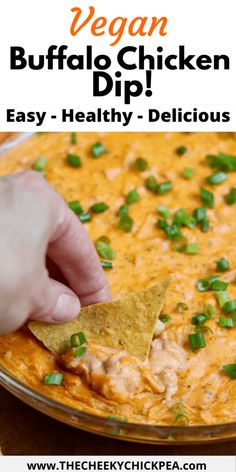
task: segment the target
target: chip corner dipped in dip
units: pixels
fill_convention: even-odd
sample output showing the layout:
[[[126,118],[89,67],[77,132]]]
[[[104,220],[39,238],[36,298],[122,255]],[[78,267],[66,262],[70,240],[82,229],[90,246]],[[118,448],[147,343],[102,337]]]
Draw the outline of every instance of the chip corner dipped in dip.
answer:
[[[204,133],[49,133],[35,136],[6,153],[0,160],[0,175],[31,168],[44,173],[45,177],[62,195],[86,227],[87,232],[93,241],[109,280],[115,301],[83,308],[76,321],[63,325],[46,325],[42,323],[31,323],[17,332],[0,338],[0,364],[26,384],[40,392],[64,404],[101,416],[110,416],[138,423],[160,425],[187,424],[194,425],[228,423],[236,420],[236,255],[235,244],[236,222],[235,216],[236,200],[236,140],[234,134]],[[171,274],[171,284],[167,291],[168,278]]]

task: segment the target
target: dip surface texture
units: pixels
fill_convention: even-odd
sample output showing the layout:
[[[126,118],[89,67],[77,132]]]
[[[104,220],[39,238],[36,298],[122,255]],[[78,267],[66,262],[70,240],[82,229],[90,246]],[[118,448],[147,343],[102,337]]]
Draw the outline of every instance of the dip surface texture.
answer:
[[[31,169],[40,155],[46,157],[45,176],[67,202],[78,200],[85,212],[90,212],[92,217],[85,227],[90,237],[94,242],[103,235],[107,236],[116,255],[112,262],[113,268],[106,271],[113,297],[151,286],[170,275],[172,280],[162,312],[169,315],[168,322],[157,327],[148,359],[142,362],[122,351],[118,352],[91,342],[83,359],[75,359],[70,351],[60,361],[37,341],[26,327],[15,333],[0,337],[0,364],[29,386],[54,399],[70,406],[102,416],[114,416],[138,423],[170,425],[174,423],[179,407],[185,416],[179,416],[178,424],[186,424],[186,416],[190,424],[212,424],[236,421],[236,380],[231,379],[222,369],[223,365],[236,363],[236,327],[228,329],[219,326],[219,317],[226,317],[219,305],[213,290],[199,291],[197,287],[198,280],[217,274],[221,280],[229,283],[227,290],[230,299],[236,299],[236,250],[235,246],[236,224],[236,204],[229,205],[225,202],[230,189],[236,186],[236,172],[226,173],[227,178],[218,185],[210,185],[204,179],[218,171],[205,163],[206,156],[223,153],[236,156],[236,140],[234,134],[212,133],[77,133],[77,143],[73,144],[70,133],[50,133],[35,136],[6,153],[0,160],[0,175]],[[163,218],[157,210],[163,204],[170,212],[169,225],[178,209],[185,209],[187,214],[192,216],[195,209],[204,207],[200,197],[200,187],[213,193],[215,200],[214,208],[206,208],[209,231],[202,231],[199,223],[191,228],[181,225],[181,232],[186,238],[190,253],[176,251],[176,246],[156,222]],[[206,312],[206,305],[212,305],[215,313],[202,324],[208,327],[204,332],[206,347],[192,351],[188,340],[189,334],[197,334],[191,318],[197,314]],[[133,195],[135,202],[129,205],[129,214],[133,221],[132,231],[125,232],[118,228],[120,206],[127,203],[127,195],[135,188],[138,193],[138,199]],[[147,188],[145,181],[150,176],[154,176],[159,184],[171,181],[173,187],[165,193],[161,187],[157,193]],[[43,380],[47,372],[64,372],[64,383],[58,386],[44,385]],[[89,207],[103,201],[110,207],[102,213],[92,213]],[[81,157],[82,167],[72,167],[67,160],[68,153]],[[100,142],[107,150],[98,157],[94,157],[91,150],[94,144]],[[224,272],[217,272],[216,261],[225,258],[231,267]],[[148,162],[148,169],[140,171],[134,162],[141,156]],[[186,168],[195,170],[192,178],[187,178],[194,172],[187,172]],[[180,146],[186,148],[184,153],[179,151]]]

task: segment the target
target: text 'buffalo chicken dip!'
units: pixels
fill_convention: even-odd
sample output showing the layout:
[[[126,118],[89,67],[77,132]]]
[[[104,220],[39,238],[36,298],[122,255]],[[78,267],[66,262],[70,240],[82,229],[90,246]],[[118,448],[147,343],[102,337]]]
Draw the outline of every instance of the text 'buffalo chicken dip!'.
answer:
[[[31,323],[15,333],[0,337],[0,364],[25,384],[62,403],[96,415],[133,422],[163,425],[197,425],[236,422],[236,139],[234,134],[218,133],[41,133],[30,138],[2,156],[0,163],[0,175],[32,168],[41,173],[60,193],[85,227],[96,248],[109,281],[114,301],[82,309],[81,315],[73,322],[66,325],[48,325]]]

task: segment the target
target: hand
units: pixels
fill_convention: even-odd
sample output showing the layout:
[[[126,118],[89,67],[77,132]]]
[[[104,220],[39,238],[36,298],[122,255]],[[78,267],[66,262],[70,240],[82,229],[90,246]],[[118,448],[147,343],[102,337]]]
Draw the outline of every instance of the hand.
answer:
[[[104,301],[111,299],[108,284],[95,249],[78,218],[68,207],[61,196],[53,189],[39,173],[32,170],[0,177],[0,335],[17,329],[29,319],[60,323],[72,320],[79,312],[81,306]],[[51,278],[46,265],[46,260],[48,256],[64,276],[65,284]]]

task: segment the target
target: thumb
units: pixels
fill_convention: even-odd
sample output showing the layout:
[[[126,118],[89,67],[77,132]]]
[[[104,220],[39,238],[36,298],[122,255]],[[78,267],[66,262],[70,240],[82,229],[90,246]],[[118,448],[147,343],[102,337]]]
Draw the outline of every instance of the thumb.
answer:
[[[67,322],[72,320],[79,314],[80,310],[80,302],[78,298],[72,290],[66,286],[59,282],[51,278],[47,278],[45,282],[45,286],[43,289],[43,297],[38,301],[38,305],[35,307],[33,313],[28,317],[32,320],[55,323],[62,323]]]

